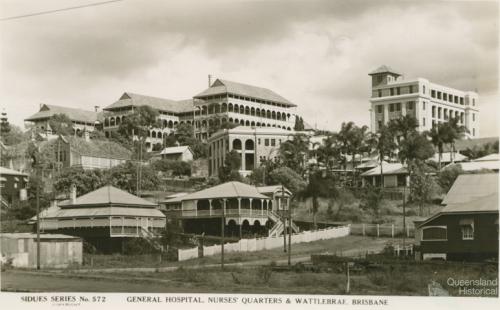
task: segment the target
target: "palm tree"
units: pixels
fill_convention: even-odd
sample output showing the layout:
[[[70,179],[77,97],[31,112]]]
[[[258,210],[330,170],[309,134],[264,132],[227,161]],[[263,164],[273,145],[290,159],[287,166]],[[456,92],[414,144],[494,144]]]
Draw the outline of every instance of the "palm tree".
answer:
[[[451,162],[454,162],[455,142],[457,140],[463,138],[463,137],[468,130],[467,130],[465,126],[459,125],[459,121],[460,121],[458,117],[454,118],[450,118],[448,122],[446,123],[445,123],[447,128],[445,140],[450,146],[451,155]]]
[[[305,163],[305,159],[308,155],[309,149],[309,144],[308,137],[303,134],[298,134],[293,136],[293,140],[288,140],[281,144],[279,151],[281,159],[284,165],[294,170],[298,173],[303,177],[304,177],[306,170]]]
[[[432,127],[430,131],[427,134],[431,139],[432,144],[437,148],[438,152],[438,171],[442,170],[441,169],[441,165],[443,149],[444,145],[446,141],[446,128],[443,128],[443,124],[436,124],[438,125]]]
[[[380,177],[381,181],[380,185],[383,189],[384,185],[383,178],[383,162],[385,157],[392,157],[393,153],[396,148],[396,144],[392,133],[387,126],[383,125],[379,129],[377,133],[372,133],[369,138],[367,143],[371,146],[372,150],[376,151],[378,155],[379,159],[380,167]]]
[[[321,144],[315,152],[318,158],[318,162],[324,164],[326,171],[330,172],[333,167],[335,162],[341,161],[341,145],[340,145],[336,134],[331,134],[327,136],[322,145]]]

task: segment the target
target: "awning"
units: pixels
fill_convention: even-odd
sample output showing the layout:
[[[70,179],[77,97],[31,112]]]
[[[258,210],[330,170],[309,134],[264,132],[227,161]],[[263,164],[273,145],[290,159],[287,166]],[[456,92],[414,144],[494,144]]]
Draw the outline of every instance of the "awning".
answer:
[[[472,226],[472,227],[474,226],[474,222],[472,218],[466,218],[464,219],[460,219],[459,224],[461,226]]]
[[[8,180],[4,177],[0,177],[0,181],[4,181],[4,182]]]
[[[14,179],[17,183],[19,180],[19,178],[18,177],[14,177]]]
[[[26,182],[28,182],[28,178],[27,177],[23,177],[23,180]]]

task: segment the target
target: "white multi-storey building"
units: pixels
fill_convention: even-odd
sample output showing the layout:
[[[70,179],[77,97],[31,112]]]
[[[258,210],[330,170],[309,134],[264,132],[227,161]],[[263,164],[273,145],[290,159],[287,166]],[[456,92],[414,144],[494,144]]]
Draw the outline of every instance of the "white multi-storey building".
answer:
[[[296,113],[296,105],[274,92],[268,89],[224,80],[218,79],[211,84],[209,88],[194,97],[195,113],[195,129],[196,137],[202,140],[207,140],[212,132],[210,128],[214,128],[220,127],[221,123],[227,122],[248,127],[272,127],[284,129],[290,131],[294,128]]]
[[[103,109],[104,113],[104,131],[107,138],[111,132],[117,130],[127,115],[132,113],[136,107],[143,106],[148,106],[158,111],[161,127],[157,128],[150,128],[149,135],[146,139],[146,147],[149,152],[155,144],[162,144],[164,137],[174,131],[177,125],[185,122],[192,124],[193,118],[193,100],[191,99],[177,101],[173,100],[142,95],[126,92],[121,96],[119,100]]]
[[[369,74],[372,78],[372,92],[370,100],[371,106],[371,131],[376,132],[382,124],[386,124],[391,120],[406,115],[413,115],[417,120],[419,125],[418,130],[423,131],[429,130],[438,123],[446,122],[451,118],[458,118],[460,124],[468,130],[466,136],[474,138],[479,137],[478,102],[478,93],[470,91],[462,91],[430,82],[429,80],[421,78],[405,80],[402,75],[386,66],[382,66]]]
[[[224,165],[227,153],[235,150],[241,157],[241,163],[239,169],[239,173],[244,176],[248,175],[264,161],[274,159],[279,153],[279,148],[284,141],[292,140],[294,135],[298,132],[277,128],[252,127],[239,126],[231,129],[221,130],[215,133],[208,139],[209,149],[209,175],[218,175],[218,168]]]

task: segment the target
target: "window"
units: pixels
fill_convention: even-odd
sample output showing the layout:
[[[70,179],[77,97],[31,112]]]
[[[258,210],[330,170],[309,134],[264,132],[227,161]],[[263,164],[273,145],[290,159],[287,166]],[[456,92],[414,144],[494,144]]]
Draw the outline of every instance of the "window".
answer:
[[[422,107],[423,110],[427,109],[426,108],[426,103],[424,100]]]
[[[409,93],[413,93],[413,85],[410,85],[409,88]]]
[[[464,105],[464,98],[462,97],[460,97],[460,104],[463,105]]]
[[[261,138],[258,138],[258,145],[261,145]]]
[[[436,97],[436,93],[435,90],[431,90],[431,97],[434,98]]]
[[[271,139],[271,146],[275,146],[276,144],[276,139]]]
[[[425,126],[426,126],[426,120],[424,116],[423,119],[422,125]]]
[[[265,139],[265,146],[269,146],[269,139]]]
[[[472,135],[475,136],[475,128],[473,128],[473,130]]]
[[[394,94],[394,89],[392,88],[390,88],[390,95],[393,96]]]
[[[382,113],[383,111],[383,106],[382,105],[378,105],[377,107],[377,111],[378,113]]]
[[[432,117],[435,118],[436,116],[436,107],[434,106],[432,106]]]
[[[443,93],[443,100],[446,101],[447,101],[447,94],[445,93]]]
[[[438,91],[437,94],[437,99],[441,99],[441,92]]]
[[[439,107],[438,110],[438,118],[441,119],[441,114],[442,108]]]
[[[423,86],[423,94],[427,93],[426,92],[426,88],[424,84]]]
[[[473,105],[474,107],[475,105],[475,98],[472,99]]]
[[[397,87],[396,90],[396,94],[399,95],[400,95],[400,87]]]
[[[427,227],[422,228],[422,241],[443,241],[447,240],[447,227],[445,226],[431,226]]]
[[[396,111],[401,111],[401,103],[396,103]]]
[[[378,90],[378,97],[382,97],[382,90]]]
[[[474,222],[472,218],[471,218],[460,219],[459,223],[461,230],[462,236],[462,240],[473,240],[474,238]]]
[[[475,121],[475,113],[472,113],[472,120]]]
[[[390,104],[389,107],[390,112],[394,112],[394,104]]]
[[[454,103],[458,103],[458,96],[454,96]]]
[[[382,126],[382,122],[380,119],[378,122],[378,128],[381,128]]]
[[[413,102],[407,102],[407,108],[408,110],[412,110],[413,108]]]

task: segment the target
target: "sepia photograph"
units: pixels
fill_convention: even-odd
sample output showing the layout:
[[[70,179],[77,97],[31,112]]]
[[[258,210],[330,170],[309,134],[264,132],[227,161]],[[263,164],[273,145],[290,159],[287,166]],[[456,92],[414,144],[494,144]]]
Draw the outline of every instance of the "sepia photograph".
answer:
[[[0,210],[0,303],[20,308],[137,307],[177,306],[202,307],[382,307],[397,306],[464,308],[498,305],[499,229],[499,1],[455,0],[215,0],[211,1],[137,0],[0,0]]]

